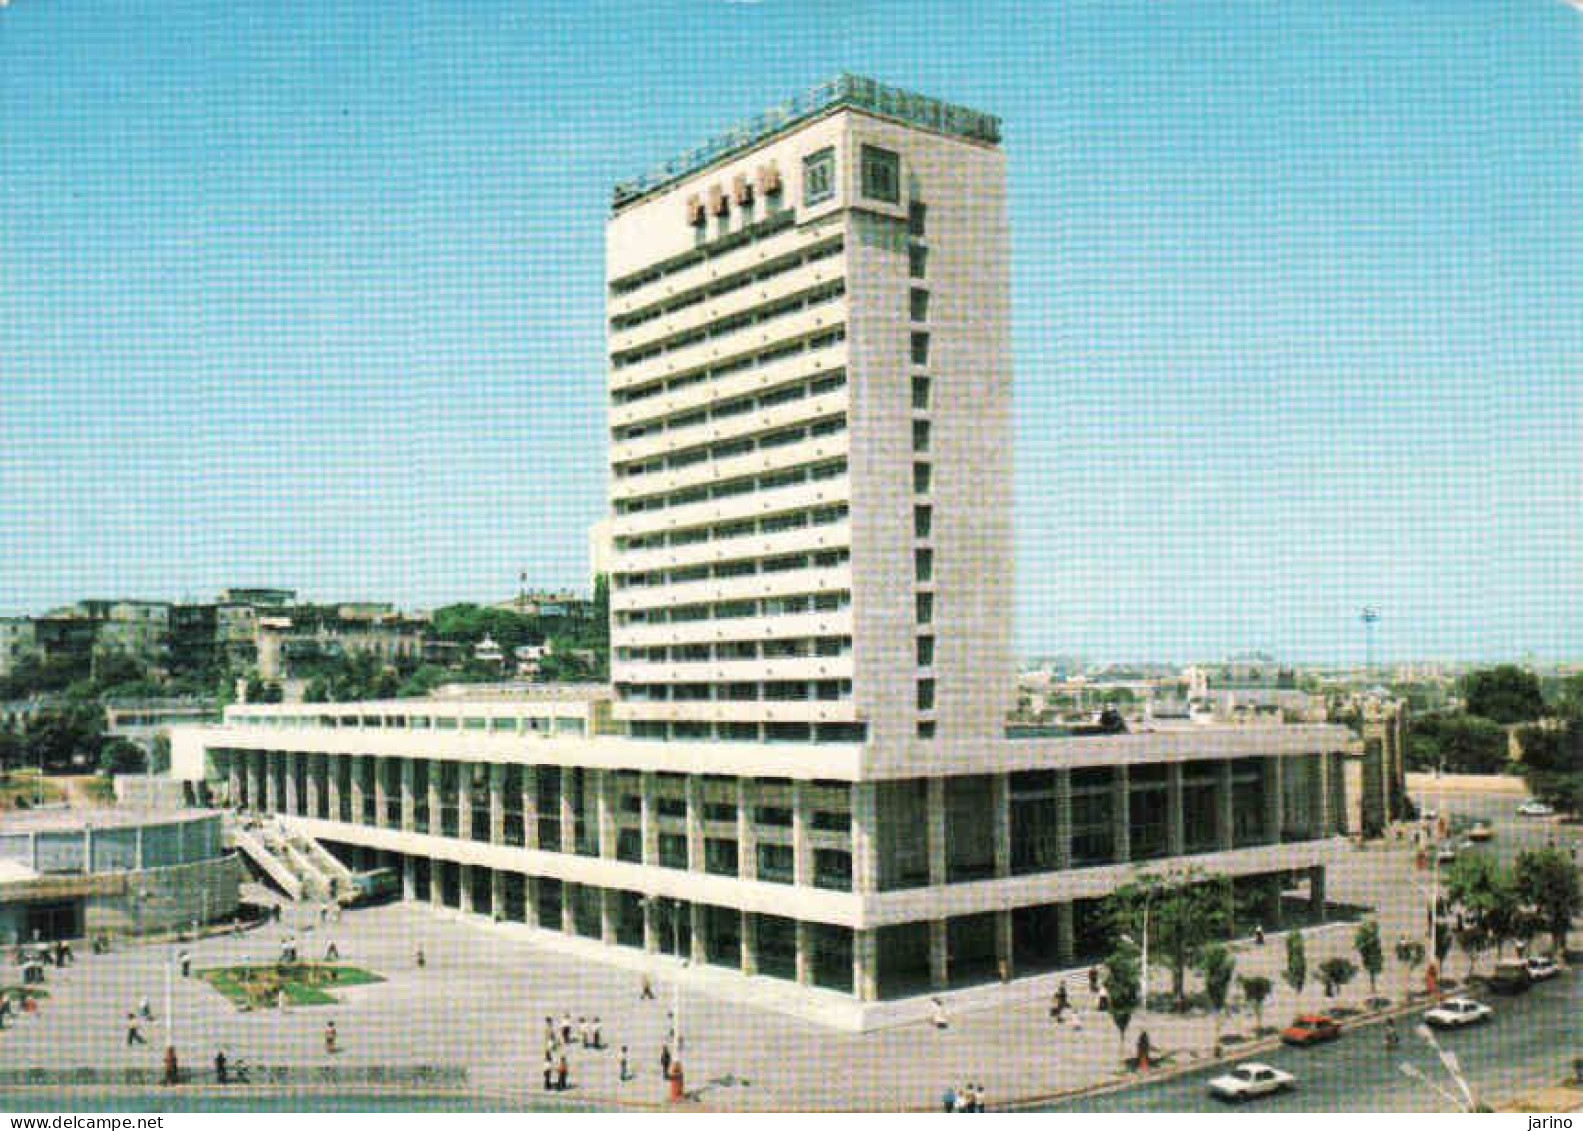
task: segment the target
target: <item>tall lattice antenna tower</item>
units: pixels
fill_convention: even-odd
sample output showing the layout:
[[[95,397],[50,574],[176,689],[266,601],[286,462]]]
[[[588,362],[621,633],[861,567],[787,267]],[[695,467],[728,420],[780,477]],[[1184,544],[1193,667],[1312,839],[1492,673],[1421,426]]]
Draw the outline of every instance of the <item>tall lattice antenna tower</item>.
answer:
[[[1365,607],[1361,609],[1360,618],[1364,627],[1366,651],[1366,660],[1365,665],[1366,675],[1372,676],[1375,666],[1375,624],[1379,619],[1380,614],[1377,609],[1370,607]]]

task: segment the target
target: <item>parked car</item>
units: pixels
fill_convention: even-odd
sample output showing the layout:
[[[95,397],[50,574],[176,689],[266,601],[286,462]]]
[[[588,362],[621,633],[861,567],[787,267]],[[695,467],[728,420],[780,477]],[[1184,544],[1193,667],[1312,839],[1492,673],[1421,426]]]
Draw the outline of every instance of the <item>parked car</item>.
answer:
[[[1497,962],[1494,969],[1487,982],[1492,991],[1505,994],[1515,994],[1524,992],[1529,988],[1531,981],[1527,963],[1521,959],[1505,959]]]
[[[1237,1102],[1275,1093],[1294,1087],[1296,1083],[1295,1076],[1261,1063],[1249,1062],[1237,1066],[1226,1074],[1214,1078],[1207,1083],[1210,1094],[1222,1099]]]
[[[1555,810],[1545,803],[1535,800],[1530,800],[1518,806],[1516,810],[1518,815],[1533,817],[1541,817],[1554,815]]]
[[[1533,956],[1526,959],[1525,963],[1529,979],[1533,981],[1542,981],[1557,977],[1560,973],[1560,967],[1552,958],[1544,956]]]
[[[1494,1012],[1491,1007],[1470,999],[1458,998],[1446,1001],[1437,1007],[1428,1011],[1424,1016],[1425,1022],[1434,1028],[1458,1028],[1487,1021],[1493,1018]]]
[[[1474,842],[1485,842],[1493,839],[1495,834],[1492,826],[1484,822],[1478,822],[1467,833],[1467,839]]]
[[[1297,1017],[1280,1035],[1283,1042],[1292,1045],[1305,1046],[1338,1039],[1341,1035],[1341,1028],[1338,1022],[1328,1016],[1315,1014],[1305,1014]]]

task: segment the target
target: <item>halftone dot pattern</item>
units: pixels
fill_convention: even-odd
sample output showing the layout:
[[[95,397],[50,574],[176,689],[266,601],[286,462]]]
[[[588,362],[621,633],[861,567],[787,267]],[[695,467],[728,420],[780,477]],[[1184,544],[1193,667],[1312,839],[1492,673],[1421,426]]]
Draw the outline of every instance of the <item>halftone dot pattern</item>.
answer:
[[[31,615],[89,596],[206,601],[227,585],[285,585],[318,600],[389,600],[406,609],[509,597],[519,585],[587,587],[587,528],[606,512],[607,376],[603,234],[612,186],[822,77],[847,69],[1001,115],[1008,163],[1016,414],[1016,647],[1021,658],[1190,662],[1261,650],[1286,661],[1359,662],[1362,606],[1377,607],[1380,660],[1577,659],[1583,627],[1583,361],[1581,13],[1563,2],[1225,5],[860,3],[274,4],[254,10],[192,0],[142,8],[15,0],[0,7],[0,615]],[[467,1067],[477,1107],[540,1096],[544,1015],[601,1016],[606,1050],[571,1049],[573,1090],[550,1102],[658,1101],[671,985],[640,1001],[638,975],[589,958],[606,909],[540,891],[541,913],[570,927],[559,951],[459,915],[472,874],[446,872],[430,890],[456,914],[397,904],[322,923],[306,904],[277,924],[186,945],[200,966],[272,960],[286,935],[319,958],[326,942],[387,981],[346,990],[339,1005],[242,1014],[192,978],[174,983],[183,1057],[202,1069],[219,1046],[255,1064]],[[946,1084],[983,1083],[992,1103],[1078,1087],[1109,1072],[1115,1032],[1076,975],[1079,1022],[1053,1028],[1042,998],[858,1037],[689,991],[679,1002],[705,1098],[729,1107],[931,1107]],[[42,1010],[0,1033],[0,1065],[156,1066],[163,1036],[165,948],[117,948],[51,974]],[[1399,1000],[1424,972],[1395,954],[1400,935],[1421,934],[1426,876],[1405,838],[1348,852],[1327,880],[1335,923],[1308,933],[1310,975],[1301,989],[1282,981],[1286,934],[1237,941],[1238,973],[1271,976],[1266,1024],[1303,1008],[1360,1002],[1362,975],[1332,1000],[1313,989],[1320,960],[1352,956],[1354,919],[1376,907],[1386,948],[1380,995]],[[1577,831],[1510,817],[1517,798],[1462,782],[1437,795],[1414,779],[1417,801],[1495,824],[1497,857]],[[1500,1037],[1503,1056],[1553,1068],[1565,1047],[1569,982],[1535,991],[1523,1037]],[[1207,1051],[1206,1016],[1159,1014],[1148,1028],[1178,1067]],[[1388,1102],[1389,1065],[1373,1064],[1337,1106]],[[1476,1065],[1494,1094],[1543,1082],[1535,1071]],[[127,1047],[125,1014],[150,997],[149,1047]],[[1457,945],[1445,965],[1457,982],[1493,959]],[[278,1107],[368,1103],[292,1092]],[[1239,1003],[1223,1031],[1249,1039],[1256,1025]]]

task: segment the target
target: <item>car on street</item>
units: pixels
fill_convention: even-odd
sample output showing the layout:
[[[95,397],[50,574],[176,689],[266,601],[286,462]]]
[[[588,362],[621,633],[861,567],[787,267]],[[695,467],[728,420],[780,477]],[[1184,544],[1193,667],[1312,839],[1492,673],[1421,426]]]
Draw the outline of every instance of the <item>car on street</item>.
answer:
[[[1276,1093],[1296,1086],[1296,1080],[1293,1075],[1262,1063],[1248,1062],[1237,1066],[1229,1072],[1209,1080],[1208,1087],[1210,1094],[1225,1100],[1238,1102]]]
[[[1454,863],[1457,855],[1457,848],[1450,844],[1446,844],[1438,849],[1436,857],[1437,863],[1444,865]]]
[[[1559,976],[1560,968],[1552,958],[1545,956],[1533,956],[1526,959],[1526,965],[1528,976],[1531,981],[1543,981]]]
[[[1552,816],[1556,810],[1542,802],[1535,800],[1530,800],[1518,806],[1516,810],[1517,814],[1522,816],[1537,817]]]
[[[1283,1042],[1290,1045],[1303,1046],[1311,1045],[1339,1039],[1341,1035],[1341,1028],[1338,1022],[1327,1016],[1319,1014],[1306,1014],[1297,1016],[1290,1025],[1282,1031],[1280,1035]]]
[[[1474,1000],[1463,998],[1447,1000],[1437,1007],[1428,1011],[1424,1016],[1425,1023],[1436,1028],[1458,1028],[1488,1021],[1493,1018],[1494,1010],[1490,1007]]]
[[[1467,833],[1467,839],[1474,842],[1486,842],[1492,839],[1495,834],[1492,826],[1484,822],[1478,822]]]
[[[1532,981],[1527,964],[1523,959],[1506,959],[1497,962],[1493,971],[1487,980],[1488,987],[1496,992],[1506,994],[1515,994],[1527,991]]]

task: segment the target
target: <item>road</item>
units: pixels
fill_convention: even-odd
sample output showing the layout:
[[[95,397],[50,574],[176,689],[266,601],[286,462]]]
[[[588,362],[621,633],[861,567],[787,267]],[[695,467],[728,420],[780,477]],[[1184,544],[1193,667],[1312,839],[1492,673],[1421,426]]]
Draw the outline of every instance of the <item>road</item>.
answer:
[[[1207,1079],[1225,1070],[1224,1066],[1192,1072],[1163,1082],[1040,1108],[1044,1111],[1116,1113],[1242,1110],[1252,1112],[1372,1111],[1451,1111],[1449,1104],[1399,1072],[1399,1061],[1413,1061],[1433,1083],[1449,1090],[1454,1087],[1431,1050],[1414,1032],[1417,1013],[1398,1019],[1402,1044],[1389,1055],[1383,1045],[1383,1029],[1376,1024],[1348,1032],[1336,1043],[1305,1050],[1285,1048],[1248,1057],[1295,1074],[1299,1085],[1294,1091],[1233,1108],[1207,1095]],[[1572,1057],[1583,1055],[1583,1042],[1575,1020],[1583,1009],[1583,971],[1573,971],[1514,998],[1487,998],[1497,1011],[1494,1021],[1483,1026],[1437,1034],[1442,1046],[1456,1053],[1477,1095],[1495,1100],[1558,1081],[1569,1074]]]

